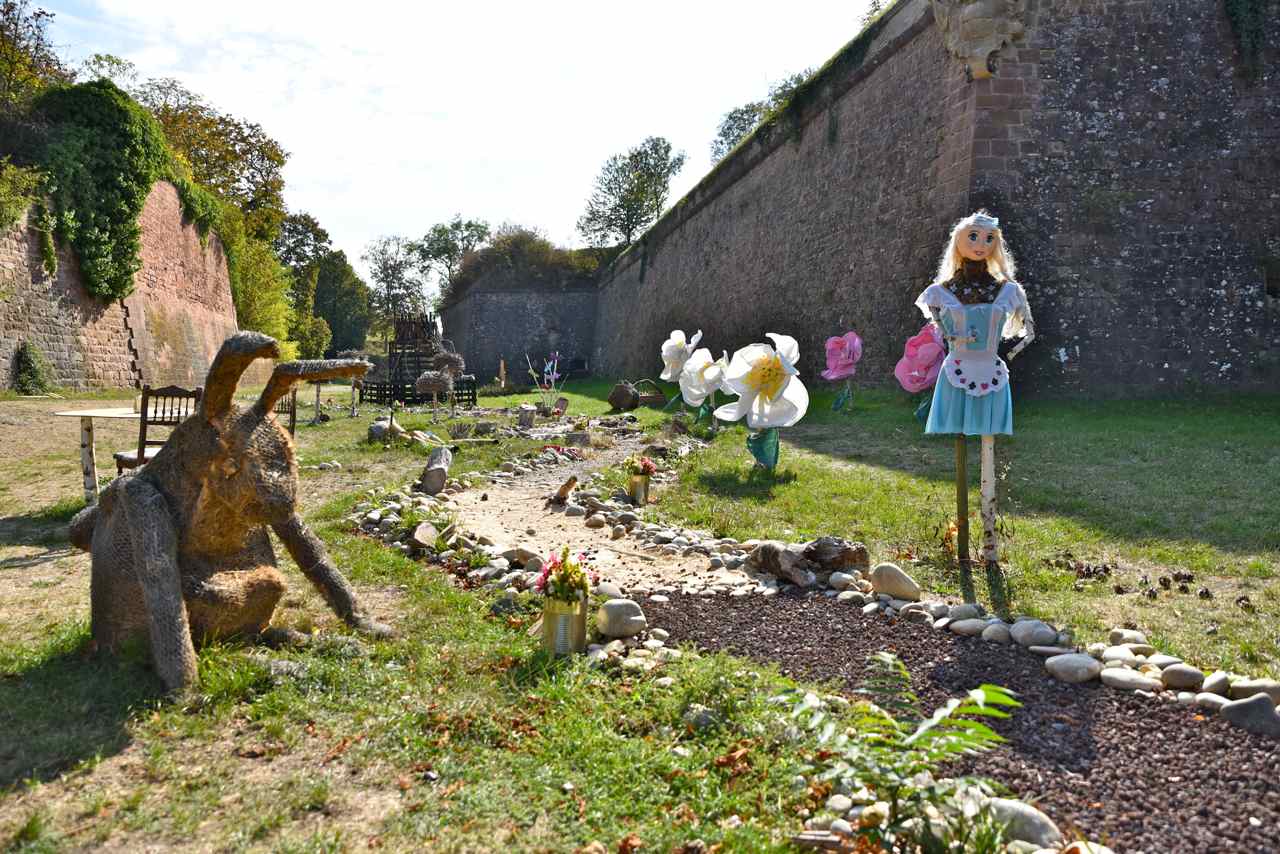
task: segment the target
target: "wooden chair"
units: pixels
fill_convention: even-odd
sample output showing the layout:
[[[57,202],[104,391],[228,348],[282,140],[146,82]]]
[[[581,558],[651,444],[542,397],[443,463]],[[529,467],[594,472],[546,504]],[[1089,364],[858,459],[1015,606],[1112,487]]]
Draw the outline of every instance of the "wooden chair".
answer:
[[[148,385],[144,385],[141,400],[138,448],[117,452],[113,455],[116,463],[118,476],[123,474],[125,470],[139,468],[152,459],[168,439],[148,439],[148,426],[175,427],[193,413],[199,405],[203,392],[203,388],[187,389],[175,386],[170,386],[154,389]]]
[[[297,416],[297,387],[292,387],[288,394],[277,401],[273,408],[273,413],[277,416],[277,420],[284,421],[287,417],[287,430],[292,437],[295,433]]]

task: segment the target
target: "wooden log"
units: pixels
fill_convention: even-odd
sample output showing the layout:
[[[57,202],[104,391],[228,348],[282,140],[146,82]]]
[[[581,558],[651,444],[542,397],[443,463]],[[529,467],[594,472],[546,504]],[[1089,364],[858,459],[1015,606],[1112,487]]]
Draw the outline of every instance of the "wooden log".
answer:
[[[446,447],[437,447],[431,453],[419,479],[419,489],[429,495],[435,495],[442,491],[448,478],[448,473],[453,457],[452,451]]]
[[[956,437],[956,476],[957,524],[956,547],[959,565],[962,595],[965,603],[977,603],[973,580],[969,546],[968,504],[967,463],[966,437],[962,434]]]
[[[86,505],[96,504],[98,499],[98,492],[93,422],[91,417],[80,417],[80,437],[83,484]]]

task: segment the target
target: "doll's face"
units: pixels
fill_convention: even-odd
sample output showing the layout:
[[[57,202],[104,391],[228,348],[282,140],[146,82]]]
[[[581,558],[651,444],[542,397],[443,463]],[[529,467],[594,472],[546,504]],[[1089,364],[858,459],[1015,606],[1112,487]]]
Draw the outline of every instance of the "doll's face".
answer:
[[[974,261],[984,261],[990,257],[995,248],[996,230],[976,226],[972,226],[959,233],[957,248],[964,259]]]

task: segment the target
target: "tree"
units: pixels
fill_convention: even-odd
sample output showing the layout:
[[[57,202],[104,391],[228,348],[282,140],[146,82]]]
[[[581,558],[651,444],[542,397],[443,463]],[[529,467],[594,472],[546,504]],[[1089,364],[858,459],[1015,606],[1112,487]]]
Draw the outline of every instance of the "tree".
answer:
[[[82,62],[76,77],[89,80],[102,79],[109,80],[125,91],[131,91],[136,85],[138,74],[136,67],[132,62],[111,54],[96,53]]]
[[[490,238],[490,226],[482,220],[464,220],[458,213],[449,223],[436,223],[420,240],[414,242],[413,250],[417,255],[421,266],[435,274],[438,287],[439,299],[443,299],[453,285],[464,258]]]
[[[280,230],[273,243],[277,255],[282,263],[294,269],[298,269],[315,263],[333,251],[329,234],[309,213],[302,212],[287,214],[282,221]]]
[[[867,11],[863,14],[862,23],[864,27],[868,25],[878,17],[883,10],[883,0],[870,0]]]
[[[371,323],[369,288],[352,267],[343,251],[338,250],[329,253],[316,262],[317,274],[314,301],[314,315],[326,321],[332,333],[328,349],[330,355],[343,350],[359,350],[365,346],[367,332]]]
[[[260,331],[284,342],[290,337],[293,315],[288,297],[292,277],[276,258],[269,245],[261,241],[248,239],[243,241],[236,255],[236,275],[232,277],[232,289],[238,324],[241,329]]]
[[[657,219],[666,204],[671,179],[685,164],[685,153],[672,154],[671,143],[661,137],[649,137],[637,147],[608,159],[596,180],[596,185],[585,212],[578,222],[578,230],[598,247],[618,242],[628,246],[640,232]]]
[[[414,249],[413,241],[400,236],[384,236],[370,243],[361,259],[369,266],[373,283],[370,300],[374,324],[387,336],[395,317],[401,314],[425,311],[427,280],[419,255]]]
[[[711,158],[713,163],[718,162],[731,151],[758,126],[781,113],[788,105],[795,90],[812,76],[813,68],[789,75],[771,86],[767,98],[762,101],[754,101],[728,111],[722,118],[715,137],[711,144]]]
[[[0,0],[0,117],[14,117],[24,112],[33,99],[51,84],[69,82],[73,77],[59,58],[49,37],[48,28],[54,17],[53,13],[40,8],[32,8],[28,0]]]
[[[257,124],[220,113],[174,78],[148,79],[133,92],[134,96],[157,117],[171,147],[190,168],[194,179],[220,197],[237,205],[245,215],[245,225],[249,235],[261,240],[274,241],[285,217],[282,170],[289,154]]]

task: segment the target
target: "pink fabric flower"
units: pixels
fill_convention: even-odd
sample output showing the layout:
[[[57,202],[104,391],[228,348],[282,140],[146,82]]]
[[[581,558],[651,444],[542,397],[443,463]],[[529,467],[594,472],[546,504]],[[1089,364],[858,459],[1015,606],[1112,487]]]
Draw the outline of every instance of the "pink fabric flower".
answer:
[[[897,363],[894,373],[901,385],[906,391],[914,393],[923,391],[932,387],[935,383],[940,372],[945,355],[940,333],[934,323],[926,323],[920,332],[906,342],[902,359]]]
[[[850,331],[842,336],[828,338],[825,345],[827,364],[827,369],[820,373],[824,379],[833,381],[850,377],[855,373],[856,363],[860,360],[862,353],[862,341],[856,332]]]

